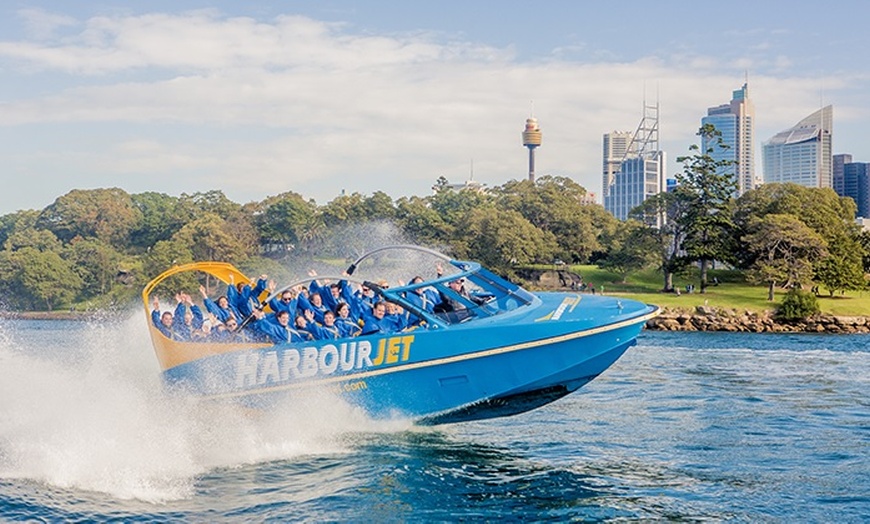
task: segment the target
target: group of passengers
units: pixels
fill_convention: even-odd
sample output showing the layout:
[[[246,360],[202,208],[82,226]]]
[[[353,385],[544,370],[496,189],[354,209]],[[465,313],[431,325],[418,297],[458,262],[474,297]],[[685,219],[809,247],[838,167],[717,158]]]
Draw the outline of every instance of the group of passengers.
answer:
[[[177,305],[174,312],[160,312],[159,302],[155,297],[151,314],[154,326],[165,336],[173,340],[193,342],[221,342],[244,341],[283,343],[335,339],[382,333],[393,333],[421,325],[422,319],[397,304],[379,298],[370,287],[364,284],[354,290],[346,280],[332,283],[319,281],[312,269],[309,273],[312,279],[307,289],[303,286],[285,289],[264,304],[258,301],[262,293],[268,290],[270,296],[274,295],[275,283],[263,275],[249,284],[229,282],[227,294],[215,300],[210,299],[204,287],[199,288],[207,315],[184,293],[175,294]],[[450,298],[430,287],[420,287],[406,294],[405,299],[420,310],[435,313],[466,309],[460,301]],[[450,289],[467,298],[462,278],[449,282]],[[410,284],[423,283],[422,277],[416,275]],[[440,264],[436,268],[439,278],[443,273]],[[386,280],[378,283],[381,288],[388,287]],[[264,311],[266,304],[272,312]]]

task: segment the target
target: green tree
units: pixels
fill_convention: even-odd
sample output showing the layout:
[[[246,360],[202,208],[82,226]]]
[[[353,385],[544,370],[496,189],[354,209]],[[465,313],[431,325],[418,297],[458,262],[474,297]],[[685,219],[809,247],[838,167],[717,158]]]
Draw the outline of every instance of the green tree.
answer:
[[[445,186],[440,188],[437,192],[428,199],[429,204],[434,211],[448,224],[461,229],[462,223],[467,213],[474,209],[484,206],[493,202],[493,198],[490,194],[470,189],[463,189],[455,191]]]
[[[40,212],[35,210],[24,210],[11,213],[6,215],[0,216],[0,245],[4,245],[10,236],[19,231],[27,230],[31,231],[35,229],[36,222],[38,219]]]
[[[242,206],[227,198],[223,192],[219,190],[211,190],[204,192],[199,192],[191,194],[183,193],[179,199],[179,203],[186,214],[188,214],[192,217],[198,217],[208,213],[214,214],[225,220],[231,220],[242,211]]]
[[[111,246],[97,239],[87,239],[75,238],[65,251],[65,259],[72,263],[75,271],[84,283],[82,293],[84,298],[99,296],[109,292],[119,271],[122,255]]]
[[[169,239],[171,240],[160,241],[150,248],[142,257],[142,265],[146,278],[150,280],[166,270],[174,266],[190,263],[195,261],[194,256],[189,246],[185,244],[185,240],[181,239]]]
[[[250,252],[245,244],[239,241],[237,237],[229,233],[225,229],[229,222],[212,213],[206,213],[186,225],[173,236],[172,241],[180,243],[188,248],[194,260],[201,261],[212,260],[216,261],[239,262],[244,260]]]
[[[674,192],[659,193],[647,199],[629,213],[629,217],[639,221],[646,227],[641,231],[649,239],[650,245],[655,246],[655,251],[658,264],[663,276],[663,292],[674,292],[673,281],[674,275],[678,274],[686,269],[688,262],[682,254],[682,245],[687,233],[684,217],[691,201],[678,187]]]
[[[786,214],[795,217],[820,235],[828,242],[832,242],[839,236],[858,236],[854,223],[856,205],[851,198],[840,197],[830,188],[811,188],[788,183],[786,184],[765,184],[751,191],[744,193],[737,201],[734,217],[734,221],[739,231],[738,238],[746,234],[748,223],[755,218],[762,218],[769,214]],[[745,250],[738,251],[738,260],[740,267],[749,267],[753,261],[752,255]]]
[[[857,239],[841,235],[829,244],[827,256],[819,260],[815,265],[815,280],[825,286],[832,297],[837,291],[856,290],[863,289],[865,282],[862,261],[863,251]]]
[[[615,272],[621,276],[622,283],[626,282],[627,277],[631,272],[640,270],[657,262],[656,254],[657,248],[655,238],[647,232],[647,228],[643,223],[630,219],[619,223],[615,233],[609,243],[611,247],[604,258],[598,261],[598,267]]]
[[[67,243],[77,236],[84,238],[97,238],[118,248],[125,248],[129,242],[131,232],[141,221],[141,212],[134,204],[130,195],[118,187],[109,189],[73,190],[57,199],[42,211],[36,223],[37,228],[51,230],[62,242]]]
[[[860,242],[860,233],[854,223],[856,206],[851,198],[841,197],[829,188],[812,188],[791,184],[765,184],[757,189],[746,193],[738,199],[735,214],[735,223],[744,237],[752,220],[774,214],[789,215],[804,224],[823,238],[830,255],[812,260],[817,282],[827,282],[826,287],[832,292],[838,290],[855,289],[863,284],[862,256],[864,252]],[[743,244],[737,255],[740,267],[745,268],[753,266],[756,253],[749,244]]]
[[[140,212],[141,218],[131,232],[131,246],[140,252],[145,250],[162,240],[168,240],[187,223],[194,218],[195,213],[191,206],[183,205],[179,198],[156,192],[146,192],[131,195],[132,203]]]
[[[292,192],[287,192],[268,199],[259,205],[254,221],[260,238],[260,245],[268,247],[267,251],[285,254],[291,249],[299,244],[306,225],[312,216],[319,212],[313,201],[307,201],[299,194]]]
[[[815,314],[819,313],[820,309],[815,294],[793,287],[786,294],[776,312],[777,316],[782,319],[792,321],[805,319]]]
[[[455,228],[446,222],[439,213],[430,206],[428,200],[423,198],[414,196],[407,198],[402,198],[397,201],[397,220],[399,224],[412,241],[419,244],[434,246],[445,245],[453,234]]]
[[[32,247],[25,247],[10,254],[8,259],[14,300],[20,303],[25,307],[34,308],[40,304],[50,311],[57,307],[70,303],[82,288],[83,282],[73,269],[70,263],[62,259],[60,255],[52,251],[40,251]]]
[[[305,221],[300,225],[299,232],[299,239],[303,250],[309,253],[314,254],[318,253],[323,248],[325,240],[331,232],[327,227],[320,213],[314,213],[306,217]]]
[[[392,220],[396,215],[396,211],[395,206],[391,197],[382,191],[376,191],[372,196],[365,199],[364,204],[365,213],[369,220]]]
[[[499,211],[493,206],[486,206],[469,211],[465,221],[467,225],[460,233],[465,253],[459,252],[457,256],[467,256],[473,252],[475,259],[494,270],[506,275],[511,275],[513,266],[543,261],[552,261],[558,248],[554,237],[551,233],[539,230],[519,213],[511,210]]]
[[[713,158],[714,147],[700,153],[698,145],[693,145],[689,148],[693,155],[678,157],[677,161],[683,163],[683,171],[676,176],[680,189],[680,193],[690,200],[685,214],[681,218],[685,232],[682,248],[690,260],[700,262],[700,293],[706,293],[708,268],[711,262],[717,260],[730,260],[732,256],[731,243],[734,227],[732,221],[731,199],[738,188],[733,170],[734,161],[728,160],[717,160]],[[715,141],[717,149],[725,149],[729,147],[722,142],[721,133],[710,124],[705,124],[698,130],[697,135]]]
[[[439,192],[443,190],[448,190],[450,184],[447,178],[442,175],[436,180],[435,184],[432,189],[436,192]]]
[[[870,231],[865,230],[861,230],[858,237],[858,241],[861,247],[862,265],[864,273],[870,273]]]
[[[63,246],[59,239],[50,231],[30,228],[14,232],[7,238],[4,244],[4,249],[11,251],[15,251],[27,247],[31,247],[41,251],[51,251],[57,253],[62,251]]]
[[[321,209],[324,224],[329,228],[342,224],[351,223],[357,223],[386,219],[394,219],[396,212],[395,207],[390,197],[383,192],[377,191],[370,198],[358,193],[338,196]]]
[[[550,232],[554,235],[560,248],[558,257],[577,262],[588,262],[594,252],[602,251],[600,237],[603,231],[614,229],[618,221],[598,205],[585,203],[586,189],[567,177],[544,176],[533,182],[526,180],[509,182],[494,190],[498,207],[504,209],[512,209],[519,212],[538,229]]]
[[[335,198],[319,209],[325,223],[330,228],[350,221],[359,222],[365,218],[365,214],[363,202],[364,196],[359,193],[354,193],[350,195],[341,195]]]
[[[776,284],[788,287],[805,284],[811,281],[813,274],[813,263],[827,255],[827,244],[821,236],[792,215],[780,214],[771,214],[763,217],[751,219],[748,225],[748,232],[741,240],[750,247],[754,261],[747,274],[749,281],[757,283],[764,283],[768,285],[768,300],[773,301]]]

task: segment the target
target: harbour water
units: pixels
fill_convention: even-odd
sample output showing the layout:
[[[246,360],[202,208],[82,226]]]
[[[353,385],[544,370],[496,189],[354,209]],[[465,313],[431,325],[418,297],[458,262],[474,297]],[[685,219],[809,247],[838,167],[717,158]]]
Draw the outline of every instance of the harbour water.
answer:
[[[412,427],[407,421],[372,421],[337,398],[301,398],[266,414],[169,396],[162,388],[140,312],[119,323],[2,320],[0,339],[0,521],[189,521],[194,522],[287,521],[608,521],[661,520],[757,522],[868,522],[870,511],[870,336],[725,334],[647,332],[610,370],[575,394],[533,412],[509,418],[429,428]]]

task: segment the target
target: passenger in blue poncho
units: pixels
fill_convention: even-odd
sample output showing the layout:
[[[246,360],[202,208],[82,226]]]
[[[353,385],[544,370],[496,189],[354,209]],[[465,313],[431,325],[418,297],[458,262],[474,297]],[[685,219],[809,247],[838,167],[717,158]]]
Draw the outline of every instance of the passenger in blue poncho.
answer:
[[[311,310],[307,310],[297,315],[294,324],[294,329],[304,337],[307,336],[310,340],[317,339],[320,334],[318,325],[314,319],[314,315]]]
[[[293,290],[286,289],[281,293],[280,298],[273,298],[267,302],[273,312],[286,311],[294,318],[296,314],[298,305],[298,300],[294,295]]]
[[[387,316],[387,311],[386,304],[383,300],[374,305],[370,314],[365,315],[365,322],[363,326],[361,335],[366,335],[378,333],[386,334],[401,331],[405,326],[393,315]]]
[[[436,289],[429,287],[415,288],[412,292],[406,294],[406,298],[410,303],[427,312],[433,312],[435,306],[441,302],[441,297]],[[416,276],[410,281],[410,285],[422,283],[424,279],[420,276]]]
[[[241,315],[230,302],[226,296],[219,297],[216,302],[211,300],[208,296],[204,287],[200,285],[199,290],[202,296],[204,305],[209,312],[215,315],[215,316],[220,322],[225,324],[231,318],[238,320],[242,318]]]
[[[231,275],[231,282],[227,289],[227,298],[229,303],[235,310],[238,314],[240,319],[244,319],[251,315],[253,309],[260,306],[259,299],[260,294],[267,288],[267,275],[261,275],[253,288],[248,284],[241,283],[233,284]]]
[[[323,325],[319,326],[316,335],[315,333],[315,338],[319,340],[334,339],[343,338],[351,335],[345,335],[341,329],[335,324],[335,314],[331,311],[326,311],[324,314],[324,321]]]
[[[360,321],[364,321],[364,316],[372,313],[372,308],[377,300],[374,291],[368,285],[364,284],[346,300],[350,307],[350,316],[355,320]]]
[[[211,342],[229,343],[257,341],[265,341],[266,337],[260,333],[255,331],[246,332],[240,329],[237,320],[231,317],[224,324],[217,321],[210,329],[206,339]]]
[[[337,326],[340,331],[342,337],[351,337],[359,335],[361,329],[357,320],[353,319],[350,315],[350,306],[346,303],[340,303],[336,309],[335,325]]]
[[[172,328],[175,335],[178,339],[185,341],[189,341],[193,339],[194,332],[201,329],[204,321],[202,310],[192,302],[191,296],[183,293],[178,293],[175,297],[178,303],[173,318]]]
[[[309,286],[309,293],[308,297],[310,301],[315,293],[320,295],[322,304],[327,309],[334,311],[341,301],[347,301],[354,295],[346,280],[342,280],[337,283],[329,283],[329,280],[322,283],[316,279],[317,273],[312,268],[308,273],[312,280]]]
[[[319,323],[323,323],[323,314],[330,309],[323,304],[321,295],[318,293],[311,293],[306,297],[304,293],[300,293],[298,297],[298,309],[303,312],[308,311],[312,312],[315,320]]]
[[[261,332],[272,342],[276,344],[288,342],[301,342],[313,339],[309,333],[302,333],[290,326],[290,314],[286,311],[281,311],[274,314],[274,319],[271,320],[266,318],[266,314],[261,310],[254,310],[253,314],[256,320],[251,323],[252,328]]]
[[[161,312],[158,298],[154,297],[152,304],[153,308],[151,314],[152,324],[166,337],[173,340],[177,340],[180,338],[173,332],[173,322],[174,318],[173,313],[169,311]]]

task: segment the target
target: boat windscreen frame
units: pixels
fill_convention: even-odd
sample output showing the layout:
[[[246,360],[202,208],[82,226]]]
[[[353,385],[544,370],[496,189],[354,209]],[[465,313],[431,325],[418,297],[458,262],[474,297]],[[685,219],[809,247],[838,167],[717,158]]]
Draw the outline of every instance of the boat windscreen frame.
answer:
[[[456,272],[418,283],[383,289],[375,284],[366,283],[386,299],[400,304],[426,320],[430,326],[446,327],[448,325],[466,321],[472,318],[484,318],[500,314],[524,305],[532,304],[538,299],[532,294],[518,285],[500,277],[485,269],[477,262],[457,260],[437,251],[420,246],[400,244],[382,247],[363,254],[348,267],[346,274],[351,275],[364,260],[376,254],[392,250],[411,250],[425,253],[444,261],[455,268]],[[439,294],[463,305],[470,314],[459,317],[444,314],[421,311],[405,298],[405,294],[426,287],[434,288]],[[453,291],[448,284],[456,279],[465,279],[484,291],[484,295],[499,297],[498,303],[495,307]]]
[[[450,312],[438,313],[423,312],[419,314],[431,324],[441,327],[471,320],[492,317],[532,303],[539,299],[521,287],[490,272],[476,262],[448,259],[449,263],[456,268],[458,272],[417,283],[380,290],[382,294],[389,300],[404,304],[409,303],[404,294],[423,288],[431,287],[444,296],[463,305],[468,314],[456,315]],[[463,279],[483,291],[479,295],[472,292],[468,295],[459,294],[450,287],[449,283],[459,279]],[[488,296],[498,300],[494,303],[482,300],[478,301],[478,296],[482,299]],[[509,308],[507,304],[513,301],[513,305]]]

